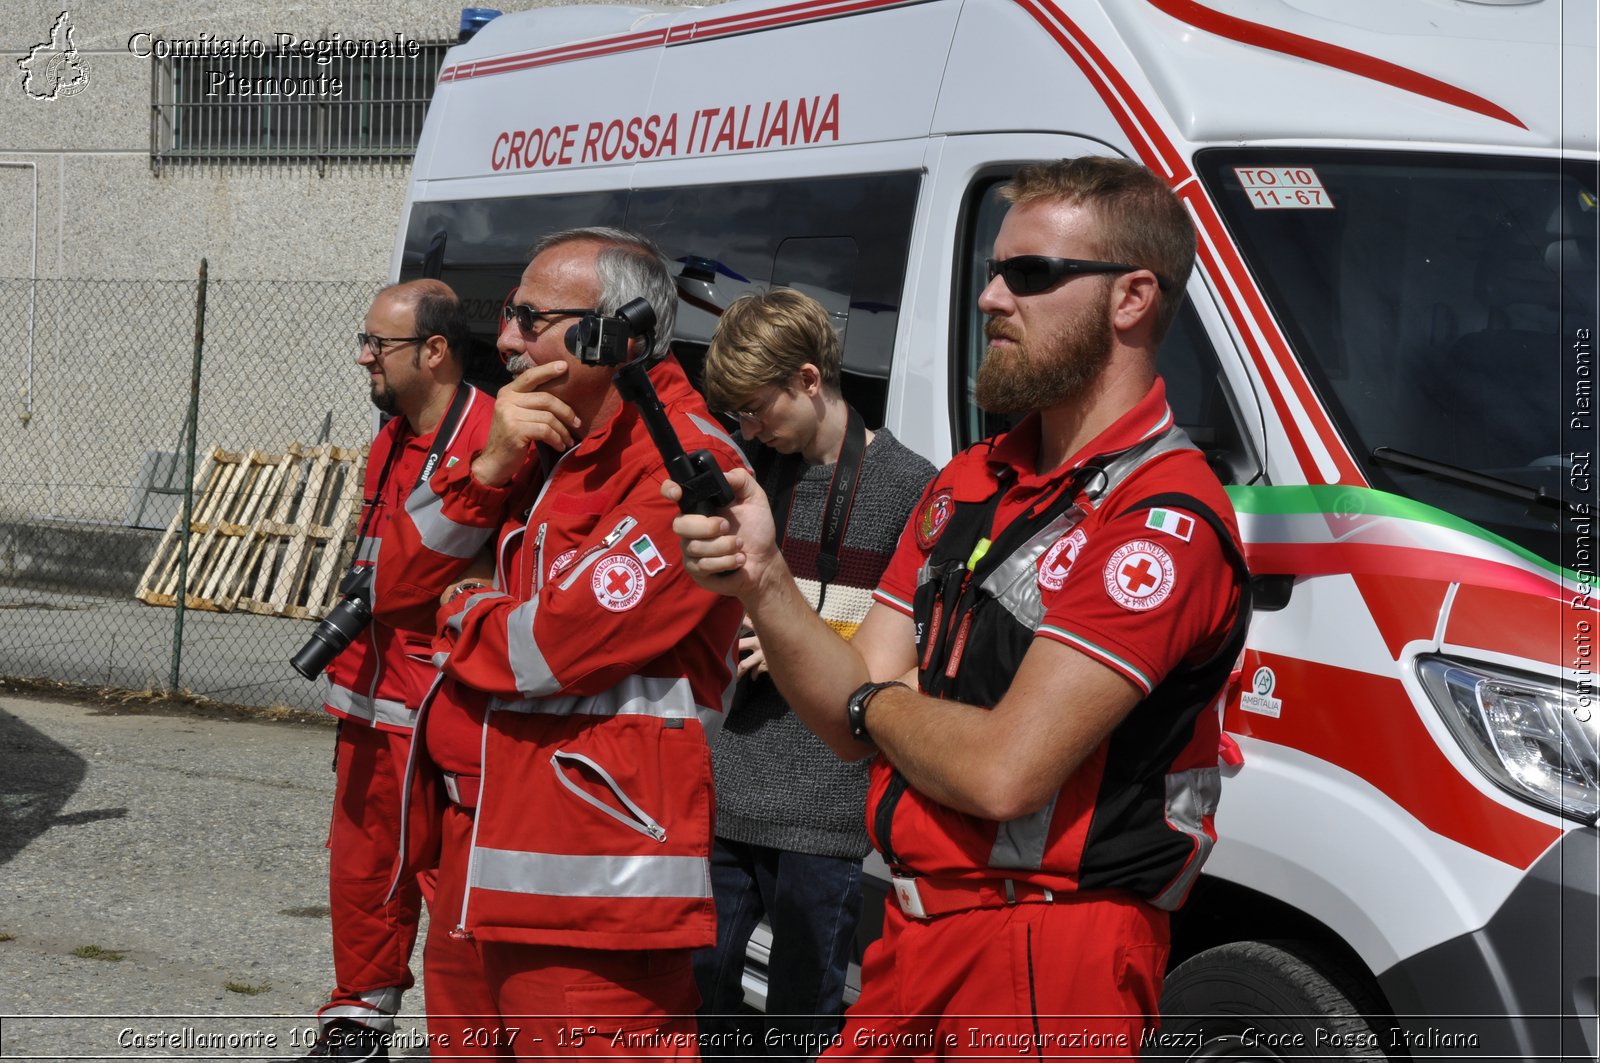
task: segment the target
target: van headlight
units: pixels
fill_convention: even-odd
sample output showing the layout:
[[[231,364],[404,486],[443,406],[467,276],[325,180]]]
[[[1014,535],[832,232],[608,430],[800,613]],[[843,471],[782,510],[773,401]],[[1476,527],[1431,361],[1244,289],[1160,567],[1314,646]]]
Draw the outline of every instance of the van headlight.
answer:
[[[1470,757],[1494,782],[1516,796],[1565,816],[1593,824],[1600,818],[1600,710],[1592,689],[1568,691],[1548,678],[1430,655],[1418,659],[1418,674],[1433,703]]]

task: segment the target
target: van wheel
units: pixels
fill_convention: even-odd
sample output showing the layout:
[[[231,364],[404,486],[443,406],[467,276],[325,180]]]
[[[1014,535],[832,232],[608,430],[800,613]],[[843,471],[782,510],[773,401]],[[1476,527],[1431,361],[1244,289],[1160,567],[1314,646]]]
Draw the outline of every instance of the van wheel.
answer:
[[[1172,971],[1166,979],[1160,1007],[1162,1025],[1142,1058],[1170,1060],[1285,1060],[1324,1059],[1386,1061],[1387,1025],[1375,1026],[1362,1014],[1372,1012],[1371,1002],[1356,982],[1331,964],[1314,965],[1303,957],[1268,942],[1247,941],[1226,944],[1195,955]]]

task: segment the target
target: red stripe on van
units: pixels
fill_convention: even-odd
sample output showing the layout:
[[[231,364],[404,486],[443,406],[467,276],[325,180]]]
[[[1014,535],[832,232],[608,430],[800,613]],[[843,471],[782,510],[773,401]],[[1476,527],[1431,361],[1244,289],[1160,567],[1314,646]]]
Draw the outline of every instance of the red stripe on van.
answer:
[[[1145,0],[1150,4],[1171,17],[1209,33],[1242,43],[1285,54],[1376,81],[1526,129],[1525,124],[1503,108],[1478,95],[1408,68],[1349,49],[1239,18],[1208,8],[1194,0]]]
[[[1129,139],[1138,149],[1141,160],[1157,172],[1164,172],[1219,252],[1214,256],[1203,240],[1198,252],[1212,273],[1230,275],[1246,305],[1242,306],[1225,285],[1218,289],[1257,367],[1268,396],[1279,413],[1292,450],[1309,483],[1327,482],[1304,434],[1307,430],[1319,439],[1330,456],[1336,471],[1331,482],[1363,486],[1368,484],[1344,446],[1272,318],[1212,204],[1195,181],[1182,156],[1131,87],[1079,26],[1045,0],[1016,0],[1067,53],[1093,85]],[[1305,412],[1305,424],[1289,408],[1268,358],[1272,358]],[[1261,350],[1248,321],[1258,321],[1272,355]]]
[[[738,34],[784,25],[851,15],[884,8],[908,6],[925,0],[803,0],[801,2],[744,14],[714,18],[617,37],[597,39],[543,50],[521,53],[454,65],[442,71],[438,80],[442,82],[499,74],[557,63],[659,46],[685,44],[693,41]]]
[[[1235,700],[1224,717],[1227,731],[1298,750],[1362,778],[1429,830],[1519,869],[1527,869],[1562,835],[1562,830],[1484,794],[1445,756],[1400,683],[1395,679],[1277,655],[1247,651],[1243,669],[1246,684],[1259,666],[1268,665],[1277,677],[1272,696],[1283,701],[1279,718],[1243,711]]]

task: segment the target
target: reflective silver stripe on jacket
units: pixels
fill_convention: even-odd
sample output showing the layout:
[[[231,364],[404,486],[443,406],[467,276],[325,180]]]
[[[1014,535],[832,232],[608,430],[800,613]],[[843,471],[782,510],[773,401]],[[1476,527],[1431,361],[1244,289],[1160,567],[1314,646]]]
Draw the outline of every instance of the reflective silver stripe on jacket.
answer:
[[[474,851],[468,875],[468,887],[543,896],[608,898],[710,898],[709,861],[699,856],[665,856],[569,855],[479,848]]]
[[[549,666],[534,637],[533,628],[538,602],[532,598],[506,613],[508,663],[519,691],[531,698],[540,698],[558,691],[561,686]]]
[[[989,866],[994,868],[1036,870],[1042,867],[1051,821],[1060,795],[1059,789],[1044,807],[1034,812],[1011,820],[998,823],[996,837],[989,858]]]
[[[1220,797],[1221,777],[1218,767],[1206,767],[1168,774],[1165,779],[1165,817],[1169,826],[1186,834],[1195,842],[1196,850],[1178,875],[1162,892],[1151,900],[1156,907],[1170,911],[1179,908],[1197,878],[1214,845],[1214,841],[1204,830],[1204,817],[1215,814]]]
[[[409,728],[414,723],[414,712],[401,701],[367,696],[331,682],[326,702],[329,706],[358,719]]]
[[[464,617],[480,602],[486,600],[510,597],[506,593],[488,588],[469,594],[465,605],[461,610],[451,615],[446,622],[447,628],[459,635],[462,630]]]
[[[708,421],[691,412],[687,415],[694,425],[707,435],[722,441],[738,456],[742,465],[747,469],[751,468],[750,464],[743,451],[720,425]]]
[[[494,529],[474,527],[457,523],[444,516],[442,498],[431,488],[431,482],[423,482],[412,491],[404,507],[416,527],[423,546],[435,553],[457,558],[470,558],[476,555],[493,533]]]
[[[1080,507],[1074,505],[1051,521],[989,574],[981,585],[982,589],[998,602],[1017,622],[1031,631],[1036,631],[1044,619],[1045,611],[1038,582],[1038,564],[1043,554],[1061,537],[1082,521],[1086,514]]]
[[[721,720],[721,711],[696,704],[690,682],[687,678],[627,676],[610,689],[596,695],[539,697],[514,701],[490,698],[489,710],[558,715],[641,715],[664,719],[699,718],[709,737]]]
[[[359,540],[354,554],[352,564],[364,563],[369,564],[375,564],[380,550],[382,541],[382,537],[366,536]]]

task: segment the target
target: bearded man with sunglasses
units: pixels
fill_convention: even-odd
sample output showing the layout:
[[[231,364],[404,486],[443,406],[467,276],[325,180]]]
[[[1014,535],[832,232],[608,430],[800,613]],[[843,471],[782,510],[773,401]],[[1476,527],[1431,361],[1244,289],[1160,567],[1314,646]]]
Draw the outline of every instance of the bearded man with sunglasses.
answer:
[[[381,554],[376,608],[435,607],[442,681],[424,710],[412,779],[409,854],[417,867],[438,859],[438,878],[424,958],[431,1058],[698,1058],[690,951],[715,941],[714,911],[709,880],[712,809],[709,740],[720,724],[740,613],[737,603],[696,587],[669,546],[674,506],[659,494],[666,468],[638,409],[621,399],[611,366],[584,364],[567,351],[567,335],[585,314],[611,315],[635,298],[647,299],[659,318],[653,346],[636,351],[685,450],[709,449],[724,466],[743,462],[668,349],[676,312],[676,289],[661,253],[643,237],[610,228],[559,232],[541,241],[505,309],[498,347],[515,377],[499,392],[487,441],[471,461],[440,470],[416,491]],[[492,579],[474,571],[486,546],[495,560]]]
[[[705,586],[737,595],[760,632],[769,670],[792,707],[844,760],[874,757],[866,824],[893,875],[883,937],[865,957],[862,995],[847,1017],[839,1054],[928,1058],[1003,1053],[1134,1058],[1154,1024],[1169,943],[1168,913],[1182,903],[1214,841],[1220,733],[1219,699],[1242,648],[1249,613],[1247,577],[1231,505],[1204,457],[1175,426],[1154,360],[1191,272],[1196,237],[1186,211],[1158,176],[1125,159],[1083,158],[1023,167],[1005,191],[1011,206],[1000,227],[979,308],[990,317],[976,398],[992,412],[1027,414],[1014,429],[957,455],[922,496],[854,640],[841,642],[805,606],[773,541],[771,516],[759,489],[741,472],[728,474],[738,498],[721,516],[677,518],[687,566]]]
[[[403,992],[413,984],[410,960],[418,929],[421,898],[416,876],[403,877],[393,889],[400,835],[402,782],[418,706],[432,679],[430,615],[410,630],[376,619],[329,665],[326,709],[339,719],[334,760],[336,778],[333,817],[327,843],[330,851],[329,892],[336,988],[318,1014],[323,1030],[304,1059],[383,1060]],[[381,543],[432,454],[438,462],[464,462],[484,444],[492,411],[491,398],[461,380],[468,330],[456,293],[439,280],[419,280],[383,288],[373,300],[357,338],[358,364],[368,372],[371,402],[389,417],[373,440],[368,458],[354,567],[373,566]]]

